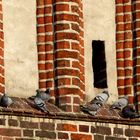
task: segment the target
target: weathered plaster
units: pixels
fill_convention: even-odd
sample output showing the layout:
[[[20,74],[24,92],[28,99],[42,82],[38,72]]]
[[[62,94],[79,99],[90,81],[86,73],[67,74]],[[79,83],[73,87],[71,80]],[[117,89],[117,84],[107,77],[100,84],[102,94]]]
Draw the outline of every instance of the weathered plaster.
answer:
[[[5,78],[6,92],[11,96],[15,96],[26,97],[31,95],[35,93],[34,92],[38,87],[38,78],[37,57],[36,36],[36,1],[34,0],[3,0],[3,9],[4,31],[4,40],[5,46],[4,50],[5,66]]]
[[[107,62],[107,77],[108,89],[110,93],[110,98],[109,102],[115,100],[117,97],[117,89],[116,62],[116,58],[115,39],[115,2],[111,0],[83,0],[84,18],[84,29],[85,35],[84,33],[85,49],[85,68],[86,66],[85,72],[86,84],[86,88],[87,100],[88,100],[94,97],[96,93],[97,93],[101,90],[99,89],[95,89],[93,86],[93,80],[92,61],[92,40],[101,40],[105,41],[106,60]]]

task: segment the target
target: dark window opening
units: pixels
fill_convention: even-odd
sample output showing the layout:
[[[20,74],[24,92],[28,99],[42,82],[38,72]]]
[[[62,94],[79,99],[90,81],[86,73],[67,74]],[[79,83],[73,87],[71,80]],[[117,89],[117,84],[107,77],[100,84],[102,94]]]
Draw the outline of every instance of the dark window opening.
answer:
[[[105,52],[105,48],[104,41],[92,41],[92,62],[94,77],[94,87],[99,88],[107,88],[107,80],[106,65]]]

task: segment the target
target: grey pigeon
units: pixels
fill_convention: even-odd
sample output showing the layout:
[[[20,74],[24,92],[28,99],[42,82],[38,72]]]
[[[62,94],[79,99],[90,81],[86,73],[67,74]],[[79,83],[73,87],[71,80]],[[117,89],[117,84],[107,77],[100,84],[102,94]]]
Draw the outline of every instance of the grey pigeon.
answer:
[[[111,106],[110,109],[117,109],[121,110],[126,106],[128,105],[128,96],[125,96],[120,98],[119,97],[118,101],[114,102]]]
[[[34,100],[34,104],[36,108],[46,113],[48,112],[45,102],[40,98],[39,97],[35,97]]]
[[[10,106],[13,102],[12,99],[5,94],[1,97],[0,104],[2,107],[6,107]]]
[[[103,104],[101,102],[97,103],[97,102],[93,104],[91,104],[90,102],[84,105],[81,105],[80,107],[82,111],[91,115],[95,116],[98,111],[99,111]]]
[[[42,98],[40,99],[47,101],[50,99],[50,89],[45,90],[47,91],[37,90],[35,91],[37,92],[36,97]]]
[[[40,89],[36,90],[36,95],[34,96],[29,97],[29,99],[33,100],[37,97],[41,98],[42,100],[47,101],[50,99],[50,89],[45,90],[47,91],[38,90]]]
[[[98,104],[99,102],[103,104],[108,100],[109,96],[108,91],[104,90],[106,91],[103,91],[101,94],[100,92],[97,96],[96,95],[94,99],[89,102],[92,104],[93,104],[97,102]]]
[[[120,115],[125,118],[129,118],[132,119],[136,118],[140,118],[140,115],[136,113],[135,109],[132,107],[128,105],[126,106],[125,106],[122,110]]]

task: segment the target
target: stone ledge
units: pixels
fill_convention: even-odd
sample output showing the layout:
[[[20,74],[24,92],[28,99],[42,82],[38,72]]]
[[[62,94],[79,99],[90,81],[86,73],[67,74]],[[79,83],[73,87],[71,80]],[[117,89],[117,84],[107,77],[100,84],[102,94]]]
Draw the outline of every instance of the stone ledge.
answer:
[[[0,107],[0,115],[7,115],[20,116],[38,118],[45,118],[52,119],[69,120],[77,121],[92,122],[109,123],[118,124],[122,124],[131,125],[140,126],[140,119],[129,119],[121,118],[116,110],[109,110],[109,105],[104,105],[100,111],[98,112],[96,116],[92,116],[87,114],[85,114],[82,112],[76,113],[72,113],[64,112],[54,105],[48,102],[46,102],[47,108],[48,106],[49,113],[45,113],[40,111],[33,107],[33,102],[30,100],[29,99],[13,97],[14,102],[11,106],[7,108],[3,107]]]

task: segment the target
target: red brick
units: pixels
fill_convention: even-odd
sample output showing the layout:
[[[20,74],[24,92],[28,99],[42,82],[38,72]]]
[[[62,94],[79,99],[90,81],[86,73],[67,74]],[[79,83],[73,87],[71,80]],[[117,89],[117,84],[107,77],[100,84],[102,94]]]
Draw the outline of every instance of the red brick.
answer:
[[[123,13],[123,7],[124,9],[123,5],[119,6],[116,6],[116,13]]]
[[[74,42],[72,42],[71,45],[73,50],[78,50],[79,52],[79,44]]]
[[[124,18],[124,16],[122,15],[116,15],[116,23],[121,22],[123,22]]]
[[[47,5],[54,3],[53,2],[53,0],[44,0],[44,4]]]
[[[54,8],[56,12],[61,11],[69,11],[69,4],[56,4],[54,7]]]
[[[67,41],[63,41],[55,43],[55,47],[56,51],[58,49],[69,49],[70,47],[70,43]]]
[[[67,131],[76,132],[77,130],[77,126],[72,124],[57,124],[57,130],[62,131]]]
[[[80,98],[78,97],[74,97],[73,100],[73,104],[78,104],[79,106],[80,102]]]
[[[73,105],[73,112],[78,113],[80,112],[80,108],[79,105]]]
[[[21,129],[15,129],[11,128],[13,129],[9,128],[0,128],[0,135],[5,136],[12,136],[10,137],[19,136],[20,138],[21,134]]]
[[[56,139],[56,133],[55,132],[43,131],[35,131],[35,134],[37,137],[44,138]]]
[[[52,132],[55,128],[55,124],[53,123],[45,122],[41,122],[40,124],[40,128],[44,130],[52,130]]]
[[[30,130],[26,129],[28,130],[23,130],[23,134],[24,136],[33,137],[33,130]]]
[[[23,128],[38,128],[38,123],[25,121],[21,121],[20,123],[20,127]]]
[[[58,139],[69,139],[69,137],[68,133],[58,132]]]
[[[63,96],[61,97],[60,95],[60,103],[63,104],[67,103],[71,103],[71,97],[69,96]]]
[[[59,33],[56,33],[55,35],[55,39],[58,40],[69,39],[74,40],[78,40],[78,34],[77,33],[65,32],[61,33],[63,32]]]
[[[55,82],[57,86],[70,85],[71,83],[71,79],[69,78],[60,78],[55,81]]]
[[[18,121],[13,119],[9,119],[8,121],[8,125],[11,126],[18,126]]]
[[[124,45],[124,43],[122,42],[117,42],[116,44],[116,48],[119,49],[123,49]]]
[[[131,12],[132,10],[132,5],[124,5],[124,11],[127,12]]]
[[[71,51],[61,50],[62,51],[57,51],[57,53],[55,55],[56,58],[71,58],[78,59],[79,55],[79,53],[75,51]]]
[[[123,135],[123,129],[121,128],[114,128],[113,132],[115,136],[115,134]]]
[[[119,40],[124,40],[124,34],[122,33],[117,33],[116,35],[116,39]]]
[[[65,30],[70,29],[70,25],[65,23],[58,23],[60,24],[55,24],[54,29],[55,27],[55,31],[60,31],[63,30],[61,31]]]
[[[80,86],[80,80],[77,78],[72,78],[72,85],[75,85]]]
[[[89,132],[89,126],[85,125],[79,125],[79,131],[82,132]]]
[[[72,23],[71,24],[71,28],[76,31],[79,32],[80,32],[79,25]]]
[[[78,22],[79,20],[79,16],[75,15],[65,14],[56,14],[54,17],[55,21],[63,21],[64,20]]]
[[[66,105],[68,104],[64,105],[65,104],[61,105],[61,102],[59,106],[63,111],[68,112],[72,112],[72,106],[70,105]]]
[[[65,76],[63,75],[67,76],[65,75],[73,76],[77,76],[78,78],[79,74],[79,70],[69,69],[57,69],[56,72],[56,74],[60,76]]]
[[[71,6],[71,11],[74,13],[79,13],[79,7],[74,5]]]
[[[117,24],[116,26],[116,30],[119,31],[124,31],[124,24]]]
[[[123,4],[123,0],[116,0],[116,2],[115,0],[116,4]]]
[[[132,39],[132,33],[130,32],[126,32],[125,35],[125,39]]]
[[[71,136],[71,140],[92,140],[92,135],[82,134],[76,134],[72,133]]]
[[[128,22],[132,20],[132,18],[130,14],[125,14],[124,17],[124,22]]]
[[[70,67],[70,60],[56,60],[55,62],[55,66],[58,67],[64,67],[62,68],[66,67]]]

